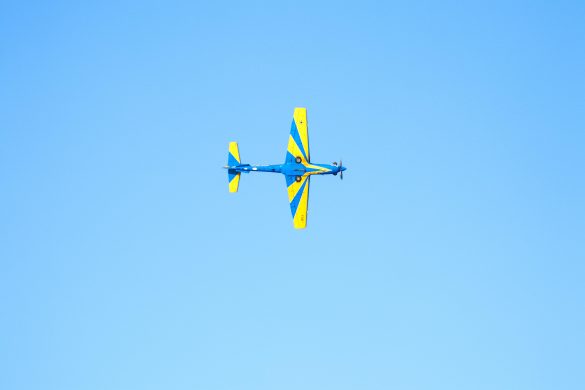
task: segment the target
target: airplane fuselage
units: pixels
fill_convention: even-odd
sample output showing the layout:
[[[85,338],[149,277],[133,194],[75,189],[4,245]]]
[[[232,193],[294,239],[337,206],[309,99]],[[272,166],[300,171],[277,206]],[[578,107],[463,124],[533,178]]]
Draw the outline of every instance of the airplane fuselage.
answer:
[[[265,165],[257,165],[241,164],[233,166],[226,166],[226,168],[239,172],[247,173],[252,172],[266,172],[281,173],[288,176],[319,175],[323,175],[330,174],[337,175],[338,173],[346,170],[346,168],[335,165],[306,163],[305,164],[297,163],[286,163],[288,164]]]

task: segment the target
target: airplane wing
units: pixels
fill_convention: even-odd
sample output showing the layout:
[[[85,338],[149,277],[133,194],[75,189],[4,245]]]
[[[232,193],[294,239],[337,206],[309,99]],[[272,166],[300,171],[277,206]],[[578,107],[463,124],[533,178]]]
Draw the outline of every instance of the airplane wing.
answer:
[[[300,157],[302,162],[310,162],[308,131],[307,120],[307,112],[306,108],[300,108],[296,107],[294,111],[287,151],[285,163],[294,163],[297,156]]]
[[[288,189],[288,194],[290,206],[293,218],[293,224],[296,229],[303,229],[306,227],[308,206],[310,175],[300,176],[300,181],[297,181],[297,176],[286,176],[286,181]]]

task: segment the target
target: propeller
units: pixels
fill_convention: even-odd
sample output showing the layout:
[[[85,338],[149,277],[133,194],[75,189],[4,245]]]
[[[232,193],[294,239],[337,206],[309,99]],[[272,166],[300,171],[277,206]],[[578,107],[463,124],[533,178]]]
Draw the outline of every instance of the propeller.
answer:
[[[338,165],[337,162],[334,162],[331,164],[339,168],[340,178],[342,181],[343,179],[343,169],[342,162],[341,159]],[[334,175],[337,175],[337,173],[334,173]]]

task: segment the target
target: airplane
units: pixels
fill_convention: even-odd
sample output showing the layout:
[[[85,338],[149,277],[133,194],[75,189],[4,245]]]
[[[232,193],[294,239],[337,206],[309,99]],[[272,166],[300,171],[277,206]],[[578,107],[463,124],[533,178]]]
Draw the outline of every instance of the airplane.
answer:
[[[340,178],[343,179],[343,173],[347,168],[343,166],[341,160],[338,165],[335,161],[332,165],[324,164],[312,164],[310,158],[307,119],[307,109],[298,107],[294,111],[286,156],[284,164],[266,165],[258,165],[242,164],[237,142],[229,142],[228,165],[223,167],[228,170],[229,192],[234,193],[238,191],[240,177],[241,173],[262,172],[280,173],[285,176],[294,228],[299,229],[306,229],[310,178],[314,175],[340,174]]]

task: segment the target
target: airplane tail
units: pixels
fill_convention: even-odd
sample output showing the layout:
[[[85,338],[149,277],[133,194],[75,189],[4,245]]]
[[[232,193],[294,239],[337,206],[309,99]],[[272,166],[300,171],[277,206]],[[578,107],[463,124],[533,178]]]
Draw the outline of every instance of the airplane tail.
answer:
[[[228,163],[228,174],[229,192],[236,193],[238,190],[241,173],[231,168],[241,164],[238,146],[237,142],[229,142]]]

